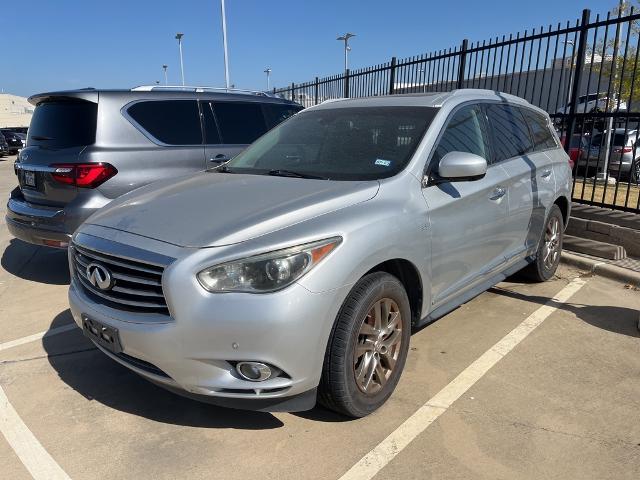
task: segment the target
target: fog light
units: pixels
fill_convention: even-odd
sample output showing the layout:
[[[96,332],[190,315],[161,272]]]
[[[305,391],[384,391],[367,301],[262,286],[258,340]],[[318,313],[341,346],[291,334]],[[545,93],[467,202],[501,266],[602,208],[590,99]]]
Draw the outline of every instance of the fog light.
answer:
[[[268,379],[271,377],[272,373],[271,369],[266,365],[262,363],[256,362],[238,362],[236,365],[236,370],[241,377],[247,380],[255,382],[263,381]]]

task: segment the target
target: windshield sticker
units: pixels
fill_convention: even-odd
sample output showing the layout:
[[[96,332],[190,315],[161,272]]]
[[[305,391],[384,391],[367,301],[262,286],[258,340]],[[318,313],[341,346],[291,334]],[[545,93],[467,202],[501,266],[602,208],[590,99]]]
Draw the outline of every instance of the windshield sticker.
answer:
[[[391,161],[382,159],[376,159],[374,163],[376,165],[384,166],[387,167],[391,165]]]

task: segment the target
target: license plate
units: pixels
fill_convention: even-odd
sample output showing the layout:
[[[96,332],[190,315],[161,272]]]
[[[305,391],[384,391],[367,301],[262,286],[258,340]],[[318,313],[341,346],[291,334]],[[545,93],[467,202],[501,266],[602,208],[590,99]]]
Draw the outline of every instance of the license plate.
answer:
[[[35,172],[33,171],[23,171],[24,184],[27,186],[36,188],[36,183]]]
[[[116,328],[108,326],[86,316],[82,316],[83,334],[102,347],[113,353],[118,353],[122,352],[122,348],[119,337],[118,331]]]

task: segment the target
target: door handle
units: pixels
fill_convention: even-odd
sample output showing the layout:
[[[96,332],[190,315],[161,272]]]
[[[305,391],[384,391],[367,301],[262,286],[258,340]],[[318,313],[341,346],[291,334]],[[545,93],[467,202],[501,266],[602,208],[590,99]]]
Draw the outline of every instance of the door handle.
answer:
[[[488,198],[491,200],[497,200],[504,196],[506,193],[506,189],[503,187],[499,186],[494,189],[490,197]]]
[[[546,169],[541,173],[541,177],[544,178],[546,178],[550,176],[552,172],[552,170],[550,169]]]
[[[209,162],[214,163],[223,163],[229,161],[231,158],[228,156],[224,154],[219,154],[214,157],[209,159]]]

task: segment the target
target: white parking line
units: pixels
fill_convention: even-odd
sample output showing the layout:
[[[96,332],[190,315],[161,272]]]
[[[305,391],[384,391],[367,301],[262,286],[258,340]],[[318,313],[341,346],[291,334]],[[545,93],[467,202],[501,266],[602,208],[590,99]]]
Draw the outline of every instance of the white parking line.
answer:
[[[4,391],[0,385],[0,430],[13,450],[34,479],[50,480],[70,480],[70,478],[48,453],[21,419],[9,401]],[[0,351],[25,344],[72,330],[77,329],[76,323],[54,328],[18,339],[0,344]]]
[[[72,330],[79,328],[75,323],[71,324],[53,328],[47,331],[41,332],[28,336],[24,337],[11,341],[0,344],[0,351],[35,341],[43,338],[52,336]]]
[[[475,361],[419,409],[342,476],[339,480],[368,480],[372,478],[420,434],[426,429],[495,365],[523,340],[557,309],[556,304],[565,302],[579,290],[586,282],[581,279],[574,279],[543,306],[538,309]]]
[[[70,478],[54,460],[24,423],[10,403],[2,387],[0,387],[0,430],[18,457],[35,480],[70,480]]]

